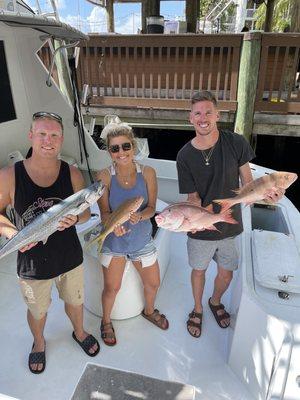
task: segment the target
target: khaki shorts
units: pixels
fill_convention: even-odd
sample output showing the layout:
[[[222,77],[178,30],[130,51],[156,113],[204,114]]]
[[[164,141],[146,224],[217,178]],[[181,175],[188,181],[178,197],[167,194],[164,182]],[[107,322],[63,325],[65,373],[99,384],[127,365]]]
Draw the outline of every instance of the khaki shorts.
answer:
[[[236,242],[236,237],[231,237],[216,241],[202,240],[195,239],[188,237],[187,246],[189,264],[193,269],[204,270],[208,267],[212,259],[221,267],[226,270],[233,271],[238,268],[239,256],[237,249]]]
[[[75,306],[83,304],[84,295],[83,284],[83,266],[81,265],[59,276],[58,277],[46,280],[31,280],[19,278],[19,283],[24,300],[28,308],[35,319],[38,320],[44,317],[51,303],[51,293],[52,285],[54,281],[59,293],[59,297],[66,303]]]

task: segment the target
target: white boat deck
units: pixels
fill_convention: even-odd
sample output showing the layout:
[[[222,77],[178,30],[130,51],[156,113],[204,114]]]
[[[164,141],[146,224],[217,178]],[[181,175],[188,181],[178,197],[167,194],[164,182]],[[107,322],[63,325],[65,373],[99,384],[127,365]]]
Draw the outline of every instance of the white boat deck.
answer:
[[[190,271],[187,261],[185,242],[187,237],[183,234],[173,234],[171,246],[172,250],[171,261],[159,292],[156,306],[169,318],[170,326],[169,331],[162,331],[140,316],[126,320],[114,322],[118,342],[117,346],[110,348],[100,340],[101,352],[94,358],[87,357],[71,337],[72,327],[64,312],[63,304],[58,298],[56,290],[54,290],[45,331],[47,367],[42,375],[35,375],[30,372],[27,365],[28,357],[32,344],[32,339],[26,320],[26,308],[20,295],[16,274],[15,254],[0,262],[0,355],[0,399],[1,394],[24,400],[49,399],[63,400],[70,399],[87,362],[95,363],[100,365],[138,373],[165,380],[171,380],[196,386],[196,399],[215,400],[249,400],[253,398],[231,370],[226,363],[230,329],[225,330],[218,327],[207,305],[207,300],[211,293],[216,270],[214,265],[210,266],[205,289],[203,332],[200,339],[193,338],[186,332],[186,319],[193,306],[192,294],[190,284]],[[99,339],[100,319],[85,310],[85,328]]]

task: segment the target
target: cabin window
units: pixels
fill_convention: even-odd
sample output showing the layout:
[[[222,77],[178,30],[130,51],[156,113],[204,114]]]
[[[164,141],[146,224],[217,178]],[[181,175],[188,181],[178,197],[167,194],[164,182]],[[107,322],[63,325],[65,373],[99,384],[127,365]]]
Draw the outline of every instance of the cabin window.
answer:
[[[8,72],[6,59],[4,45],[4,41],[0,41],[0,87],[1,98],[0,105],[0,123],[10,121],[16,119],[16,114],[14,105],[13,100],[11,88]]]

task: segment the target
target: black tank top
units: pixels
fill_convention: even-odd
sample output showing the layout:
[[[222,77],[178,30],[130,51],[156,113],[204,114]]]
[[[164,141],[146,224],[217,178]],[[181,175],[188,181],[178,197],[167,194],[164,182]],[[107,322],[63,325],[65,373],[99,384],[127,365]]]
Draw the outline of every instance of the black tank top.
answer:
[[[45,245],[41,242],[31,249],[23,253],[18,252],[17,265],[17,272],[20,277],[26,279],[36,279],[41,280],[54,278],[77,267],[82,263],[83,259],[82,249],[74,226],[62,231],[57,231],[50,235]],[[62,160],[58,177],[56,181],[49,187],[40,187],[33,182],[27,172],[22,161],[15,163],[15,190],[14,205],[16,217],[16,224],[19,229],[31,222],[34,218],[45,211],[53,205],[66,198],[74,193],[71,181],[70,170],[69,165]]]

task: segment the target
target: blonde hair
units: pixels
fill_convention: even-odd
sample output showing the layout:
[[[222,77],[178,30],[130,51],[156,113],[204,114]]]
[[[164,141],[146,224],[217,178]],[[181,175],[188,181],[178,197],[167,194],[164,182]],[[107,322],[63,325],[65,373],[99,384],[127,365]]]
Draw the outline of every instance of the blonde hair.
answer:
[[[132,129],[129,125],[129,124],[122,122],[121,121],[118,116],[108,116],[111,117],[115,117],[110,119],[103,129],[101,133],[101,138],[105,140],[105,142],[108,149],[110,144],[111,139],[117,137],[122,136],[126,136],[128,139],[132,144],[134,149],[136,149],[136,142],[134,134]],[[104,121],[105,123],[105,118]]]

